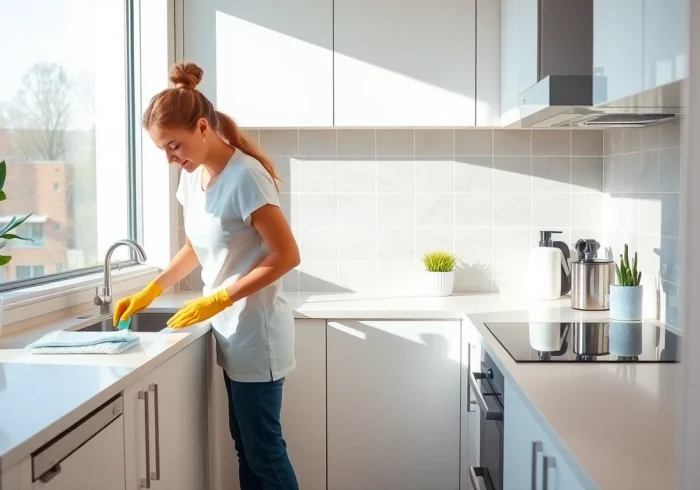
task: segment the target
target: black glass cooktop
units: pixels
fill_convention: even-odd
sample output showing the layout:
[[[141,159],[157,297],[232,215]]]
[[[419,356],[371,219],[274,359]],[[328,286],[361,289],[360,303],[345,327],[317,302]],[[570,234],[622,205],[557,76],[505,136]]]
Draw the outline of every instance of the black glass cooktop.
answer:
[[[516,362],[679,362],[681,351],[681,336],[648,322],[607,322],[574,322],[570,323],[532,322],[502,322],[486,323],[485,325]]]

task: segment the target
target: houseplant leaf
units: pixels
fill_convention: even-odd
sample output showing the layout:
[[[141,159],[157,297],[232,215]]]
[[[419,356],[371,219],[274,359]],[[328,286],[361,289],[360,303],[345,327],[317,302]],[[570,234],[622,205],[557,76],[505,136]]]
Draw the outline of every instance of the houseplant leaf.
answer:
[[[3,189],[6,178],[7,169],[5,161],[4,160],[0,162],[0,190],[2,190]]]
[[[33,239],[27,238],[22,237],[15,234],[10,233],[6,233],[8,234],[0,235],[0,239],[8,240],[15,239],[27,241],[32,241],[33,243]]]
[[[8,224],[5,225],[0,231],[0,236],[7,234],[10,231],[19,226],[27,220],[33,213],[31,213],[21,218],[13,217]]]
[[[0,266],[2,266],[8,264],[11,260],[12,257],[10,256],[4,255],[0,255]]]
[[[0,191],[0,201],[2,201],[6,200],[7,197],[4,191]]]

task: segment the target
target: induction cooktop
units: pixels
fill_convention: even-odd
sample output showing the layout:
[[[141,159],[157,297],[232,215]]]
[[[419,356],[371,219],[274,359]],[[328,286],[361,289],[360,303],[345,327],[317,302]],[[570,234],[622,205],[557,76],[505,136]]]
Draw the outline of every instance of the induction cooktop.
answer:
[[[607,322],[494,322],[485,324],[488,329],[516,362],[679,362],[681,351],[681,336],[649,322]]]

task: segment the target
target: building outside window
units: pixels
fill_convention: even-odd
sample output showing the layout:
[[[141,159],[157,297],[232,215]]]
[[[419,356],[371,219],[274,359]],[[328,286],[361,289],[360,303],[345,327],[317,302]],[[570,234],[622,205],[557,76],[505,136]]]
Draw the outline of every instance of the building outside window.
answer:
[[[0,204],[0,226],[14,216],[33,215],[14,231],[33,242],[14,240],[6,242],[0,254],[13,256],[0,278],[0,290],[22,286],[17,281],[55,280],[68,274],[93,272],[101,263],[106,244],[131,236],[136,218],[133,203],[133,185],[129,185],[135,166],[129,129],[138,116],[134,112],[133,61],[130,57],[133,29],[128,22],[132,0],[34,0],[30,2],[0,0],[2,71],[0,75],[0,160],[6,160],[7,174],[4,190],[8,198]],[[114,260],[128,261],[131,257],[126,248],[115,252]],[[30,41],[26,42],[27,32],[41,32]]]
[[[17,279],[28,279],[33,278],[40,277],[45,275],[45,270],[43,265],[21,265],[15,267],[15,275]]]

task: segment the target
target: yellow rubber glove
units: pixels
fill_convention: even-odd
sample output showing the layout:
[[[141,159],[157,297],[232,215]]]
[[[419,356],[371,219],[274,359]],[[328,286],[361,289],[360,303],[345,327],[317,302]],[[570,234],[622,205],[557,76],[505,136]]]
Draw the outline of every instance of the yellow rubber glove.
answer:
[[[126,297],[117,302],[114,309],[113,324],[115,328],[120,321],[129,319],[135,313],[147,307],[159,296],[163,293],[162,287],[153,280],[141,291],[135,294]]]
[[[221,290],[208,296],[187,302],[180,311],[168,320],[167,325],[171,328],[176,330],[187,327],[206,320],[214,316],[233,304],[232,300],[225,289]]]

